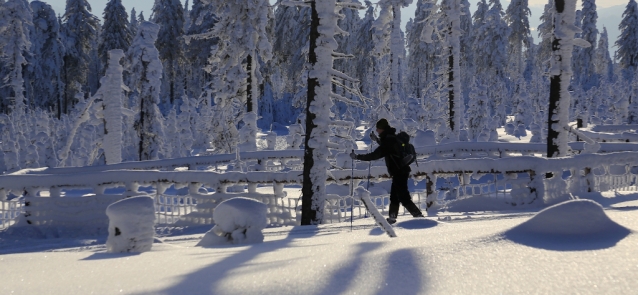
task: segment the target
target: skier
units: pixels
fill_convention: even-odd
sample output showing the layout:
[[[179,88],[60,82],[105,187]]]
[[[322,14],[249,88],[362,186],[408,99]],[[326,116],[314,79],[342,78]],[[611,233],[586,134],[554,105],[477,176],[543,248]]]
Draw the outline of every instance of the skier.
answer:
[[[424,217],[420,209],[413,203],[408,187],[408,181],[411,170],[409,166],[401,167],[394,157],[399,155],[400,144],[396,136],[396,129],[391,127],[386,119],[382,118],[376,124],[376,130],[379,135],[379,138],[372,131],[369,137],[380,145],[371,153],[358,155],[351,151],[350,158],[363,161],[371,161],[384,158],[388,172],[392,178],[392,182],[390,196],[390,201],[389,216],[386,220],[391,224],[395,223],[397,218],[400,203],[415,217]]]

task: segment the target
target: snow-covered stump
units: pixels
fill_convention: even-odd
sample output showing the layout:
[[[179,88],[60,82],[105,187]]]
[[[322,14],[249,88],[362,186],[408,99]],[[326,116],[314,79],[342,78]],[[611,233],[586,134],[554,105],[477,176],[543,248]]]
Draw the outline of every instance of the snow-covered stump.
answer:
[[[253,244],[263,242],[264,238],[262,231],[267,225],[267,206],[261,202],[248,198],[238,197],[229,199],[220,203],[214,210],[213,215],[213,220],[216,225],[211,230],[206,233],[202,239],[196,246],[208,247],[220,245],[239,244]]]
[[[109,219],[109,225],[108,229],[109,235],[106,244],[108,253],[137,252],[141,252],[150,251],[153,244],[155,215],[154,198],[146,196],[140,196],[121,200],[112,204],[107,207],[106,212]]]

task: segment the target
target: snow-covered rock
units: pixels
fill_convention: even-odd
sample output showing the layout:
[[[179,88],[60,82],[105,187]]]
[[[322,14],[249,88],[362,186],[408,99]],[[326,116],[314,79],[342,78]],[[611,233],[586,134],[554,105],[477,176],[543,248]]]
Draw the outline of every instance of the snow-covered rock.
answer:
[[[215,209],[213,213],[213,220],[216,225],[209,231],[204,236],[197,246],[208,247],[219,245],[238,244],[251,244],[263,242],[264,238],[262,231],[267,225],[267,206],[261,202],[248,198],[239,197],[229,199],[220,203]]]
[[[132,252],[141,252],[150,251],[153,243],[155,214],[154,201],[152,197],[144,196],[138,196],[121,200],[110,205],[106,208],[106,213],[109,218],[109,225],[108,229],[109,235],[106,244],[107,252],[111,253]]]

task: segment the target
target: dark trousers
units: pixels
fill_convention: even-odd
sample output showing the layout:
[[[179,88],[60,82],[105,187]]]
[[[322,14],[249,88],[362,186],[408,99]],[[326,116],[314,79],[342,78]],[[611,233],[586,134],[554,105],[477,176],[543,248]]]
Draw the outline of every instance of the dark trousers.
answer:
[[[390,196],[389,216],[392,218],[397,218],[399,210],[399,205],[402,204],[413,216],[417,216],[422,214],[421,210],[416,206],[412,200],[408,187],[409,174],[405,173],[399,173],[392,177],[392,182]]]

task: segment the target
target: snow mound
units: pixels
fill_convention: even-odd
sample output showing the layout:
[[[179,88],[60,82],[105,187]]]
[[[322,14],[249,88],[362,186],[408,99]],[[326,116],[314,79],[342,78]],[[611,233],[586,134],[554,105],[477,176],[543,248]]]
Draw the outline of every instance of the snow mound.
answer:
[[[250,198],[237,197],[221,202],[215,209],[213,213],[213,220],[216,225],[209,231],[204,236],[197,246],[208,247],[220,245],[237,244],[251,244],[263,242],[264,238],[262,231],[267,225],[267,206],[260,202]]]
[[[586,235],[604,232],[613,229],[618,225],[607,216],[600,204],[590,200],[570,200],[547,208],[541,211],[532,218],[517,227],[519,231],[544,234],[571,235]]]
[[[527,221],[505,232],[504,237],[513,241],[530,246],[555,250],[588,250],[612,247],[619,241],[626,237],[630,232],[629,230],[610,219],[604,211],[602,206],[594,201],[578,199],[564,202],[554,205],[543,210]]]
[[[109,225],[108,229],[109,235],[106,244],[107,252],[111,253],[134,252],[141,252],[150,251],[153,243],[155,214],[154,198],[146,196],[141,196],[123,199],[112,204],[107,207],[106,213],[109,218]]]

